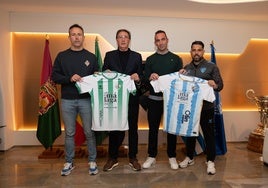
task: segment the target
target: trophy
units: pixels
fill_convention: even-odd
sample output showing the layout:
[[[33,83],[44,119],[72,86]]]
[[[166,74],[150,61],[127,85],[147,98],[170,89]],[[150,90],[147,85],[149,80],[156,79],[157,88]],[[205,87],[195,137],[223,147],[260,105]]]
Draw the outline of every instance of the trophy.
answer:
[[[268,125],[268,96],[256,96],[254,90],[252,89],[250,89],[246,91],[246,97],[252,101],[257,105],[259,113],[260,113],[260,123],[257,124],[257,128],[255,129],[250,133],[248,145],[248,149],[261,153],[262,152],[264,136],[265,134],[265,128],[267,128],[268,127],[267,123]]]

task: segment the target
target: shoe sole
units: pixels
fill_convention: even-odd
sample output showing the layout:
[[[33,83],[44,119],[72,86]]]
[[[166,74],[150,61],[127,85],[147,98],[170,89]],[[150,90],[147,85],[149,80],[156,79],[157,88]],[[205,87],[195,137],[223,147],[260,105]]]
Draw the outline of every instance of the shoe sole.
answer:
[[[90,171],[89,173],[90,175],[94,175],[98,174],[98,169],[94,170],[96,171]]]
[[[132,170],[136,171],[140,171],[142,169],[138,169],[134,168],[134,167],[130,162],[129,165],[130,166]]]
[[[115,163],[112,167],[106,170],[102,170],[105,171],[110,171],[114,168],[118,166],[118,163]]]
[[[68,176],[75,167],[74,166],[70,169],[71,170],[66,173],[61,172],[61,176]]]
[[[190,163],[189,163],[185,166],[178,165],[180,166],[178,167],[183,169],[184,168],[188,168],[186,167],[194,165],[194,162]]]
[[[215,175],[216,173],[216,172],[215,166],[214,169],[215,171],[213,172],[207,172],[208,175]],[[207,165],[207,162],[206,163]]]
[[[207,172],[208,175],[212,175],[216,174],[216,169],[213,174],[213,172]]]
[[[213,173],[209,172],[208,175],[215,175],[216,173],[217,172]]]

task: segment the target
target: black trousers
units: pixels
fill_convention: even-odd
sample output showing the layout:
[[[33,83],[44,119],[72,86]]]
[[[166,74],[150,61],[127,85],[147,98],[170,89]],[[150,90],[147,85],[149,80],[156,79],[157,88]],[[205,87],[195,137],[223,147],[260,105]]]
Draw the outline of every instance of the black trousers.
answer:
[[[136,156],[138,152],[138,124],[139,104],[139,95],[135,95],[130,94],[129,98],[128,115],[128,119],[129,127],[128,134],[129,154],[129,158],[136,158]],[[109,157],[113,159],[117,159],[118,157],[118,152],[119,148],[122,144],[123,141],[125,137],[125,131],[110,131],[109,134],[109,144],[108,149]]]
[[[161,120],[163,113],[163,101],[159,101],[150,99],[148,99],[148,108],[147,115],[149,126],[148,146],[148,151],[149,157],[153,157],[155,158],[158,152],[158,133]],[[176,157],[176,152],[177,136],[172,134],[167,133],[167,154],[169,158],[174,157]]]
[[[202,110],[200,120],[200,125],[203,133],[206,146],[205,152],[207,156],[207,161],[214,161],[216,156],[215,134],[215,125],[214,112],[214,108],[213,108],[206,110]],[[186,144],[187,156],[191,159],[193,159],[195,150],[196,138],[198,137],[187,137],[186,140]]]

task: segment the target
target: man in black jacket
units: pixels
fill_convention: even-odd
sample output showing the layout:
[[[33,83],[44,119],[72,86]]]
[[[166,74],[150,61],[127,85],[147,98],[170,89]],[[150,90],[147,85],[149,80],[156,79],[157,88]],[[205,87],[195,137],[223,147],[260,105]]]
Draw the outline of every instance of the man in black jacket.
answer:
[[[137,87],[137,89],[140,85],[143,72],[142,67],[142,59],[141,54],[134,51],[130,50],[129,46],[131,39],[131,35],[129,31],[125,29],[119,29],[116,34],[116,38],[118,49],[111,51],[106,53],[104,60],[104,64],[101,71],[114,71],[128,75],[134,80]],[[129,101],[128,116],[129,132],[128,130],[129,158],[129,164],[133,170],[137,171],[141,170],[141,166],[138,162],[136,156],[138,152],[138,124],[139,102],[139,94],[134,95],[130,93]],[[120,146],[121,146],[125,136],[125,131],[109,131],[109,145],[108,149],[109,157],[106,163],[103,168],[103,171],[109,171],[118,165],[118,151]]]

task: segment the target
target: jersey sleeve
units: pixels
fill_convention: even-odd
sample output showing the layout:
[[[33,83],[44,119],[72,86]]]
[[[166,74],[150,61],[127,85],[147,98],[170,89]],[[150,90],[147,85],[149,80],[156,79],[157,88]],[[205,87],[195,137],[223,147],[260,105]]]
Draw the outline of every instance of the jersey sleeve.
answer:
[[[160,79],[156,80],[152,80],[150,83],[156,93],[160,92],[161,90],[162,92],[161,86]]]
[[[214,102],[215,100],[215,96],[213,88],[208,85],[208,81],[201,78],[196,77],[192,77],[194,82],[199,83],[200,89],[201,87],[201,93],[204,101],[205,100],[209,102]]]
[[[78,82],[75,83],[77,84],[75,84],[80,94],[88,92],[92,92],[91,91],[93,87],[93,84],[95,79],[94,79],[93,75],[91,75],[89,76],[84,77],[83,76],[82,81]]]
[[[172,73],[160,76],[159,77],[157,80],[152,80],[150,83],[156,93],[158,92],[162,92],[170,86],[170,82],[175,79],[176,79],[180,78],[178,77],[178,73],[176,72],[177,73]]]
[[[213,88],[208,85],[207,83],[203,83],[201,86],[202,90],[202,92],[204,100],[208,101],[209,102],[214,102],[215,100],[215,94]]]
[[[125,81],[129,92],[135,95],[136,93],[136,89],[137,91],[136,86],[134,80],[131,79],[130,76],[127,76]]]

